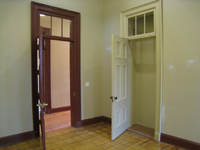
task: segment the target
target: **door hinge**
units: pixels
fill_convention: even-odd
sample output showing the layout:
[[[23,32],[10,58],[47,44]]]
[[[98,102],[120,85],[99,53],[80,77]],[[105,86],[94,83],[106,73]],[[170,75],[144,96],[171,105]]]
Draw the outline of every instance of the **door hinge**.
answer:
[[[75,96],[75,92],[73,92],[74,98]]]

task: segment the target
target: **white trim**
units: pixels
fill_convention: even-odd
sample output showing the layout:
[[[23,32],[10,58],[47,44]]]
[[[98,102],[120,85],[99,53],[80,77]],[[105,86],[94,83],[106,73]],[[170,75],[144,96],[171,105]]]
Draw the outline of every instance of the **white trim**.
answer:
[[[147,33],[149,34],[145,34],[134,36],[130,36],[125,39],[131,40],[138,39],[139,39],[151,37],[153,37],[157,35],[154,33]]]
[[[162,0],[155,0],[155,1],[138,6],[121,12],[120,15],[120,36],[128,40],[131,40],[144,38],[151,37],[155,36],[156,38],[156,101],[155,120],[155,129],[154,138],[155,140],[160,141],[161,127],[161,114],[162,94],[162,59],[163,61],[162,52]],[[137,35],[133,36],[128,36],[128,18],[135,17],[140,14],[146,12],[150,12],[153,10],[154,12],[154,32],[151,33],[138,35],[135,33]]]

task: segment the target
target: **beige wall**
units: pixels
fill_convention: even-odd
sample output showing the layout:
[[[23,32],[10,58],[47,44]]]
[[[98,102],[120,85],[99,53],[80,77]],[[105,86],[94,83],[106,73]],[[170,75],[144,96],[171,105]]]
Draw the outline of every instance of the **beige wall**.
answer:
[[[200,27],[199,29],[200,22],[199,17],[200,5],[200,1],[196,0],[163,0],[163,38],[164,38],[163,45],[163,83],[162,126],[162,133],[164,133],[193,141],[200,142],[200,122],[199,118],[200,110],[199,108],[200,104],[199,96],[200,82],[200,72],[199,70],[200,66],[199,62],[200,53],[199,55],[200,39],[199,37],[200,33]],[[104,0],[104,38],[103,61],[103,115],[110,117],[112,112],[110,110],[111,104],[108,97],[111,95],[111,76],[108,75],[111,70],[111,34],[120,34],[120,20],[119,13],[124,10],[137,6],[148,1],[127,0],[123,1],[119,0]]]
[[[199,93],[200,85],[200,21],[199,17],[200,11],[200,0],[164,0],[163,5],[163,45],[164,43],[163,52],[163,103],[162,107],[163,112],[162,117],[162,132],[167,134],[194,141],[200,143],[200,99],[200,91]]]
[[[18,1],[14,0],[1,0],[0,3],[0,137],[11,135],[33,130],[32,114],[31,79],[31,0],[22,0]],[[103,1],[99,0],[58,0],[54,1],[44,0],[36,0],[34,1],[46,4],[66,9],[76,11],[81,13],[81,81],[82,87],[81,96],[82,100],[81,104],[82,110],[82,119],[100,116],[102,115],[102,63],[102,52],[103,24],[102,19],[103,21]],[[86,88],[83,83],[90,82],[90,86]]]
[[[200,0],[163,0],[163,71],[163,77],[162,132],[168,134],[200,143],[200,122],[199,118],[200,110],[199,92],[200,86],[199,56],[200,38],[199,18],[200,4]],[[119,35],[120,31],[120,20],[119,13],[124,10],[134,7],[151,0],[63,0],[52,1],[46,0],[35,1],[75,11],[81,12],[81,59],[82,107],[82,119],[85,119],[102,115],[111,117],[111,103],[109,98],[111,94],[111,34]],[[31,0],[23,0],[19,1],[11,0],[2,0],[0,3],[0,93],[0,137],[19,133],[29,131],[33,129],[32,123],[31,82],[31,23],[30,18],[31,14],[30,5]],[[90,82],[90,86],[86,89],[83,83]]]
[[[70,54],[70,44],[69,42],[61,41],[51,40],[51,49],[50,47],[51,53],[51,102],[52,108],[64,107],[65,106],[70,106]]]

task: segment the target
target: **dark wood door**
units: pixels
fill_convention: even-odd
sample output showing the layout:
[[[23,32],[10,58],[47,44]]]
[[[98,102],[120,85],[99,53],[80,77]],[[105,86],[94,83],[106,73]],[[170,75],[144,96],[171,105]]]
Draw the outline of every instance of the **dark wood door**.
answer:
[[[40,58],[39,65],[39,94],[40,102],[37,106],[41,107],[40,108],[40,115],[41,129],[42,139],[43,145],[43,149],[46,150],[45,133],[45,127],[44,112],[44,108],[47,104],[44,103],[44,94],[45,96],[44,91],[45,91],[44,89],[45,85],[44,87],[45,82],[44,84],[44,80],[45,74],[44,76],[45,71],[44,64],[44,55],[45,53],[43,49],[43,40],[42,27],[40,27],[39,42],[39,60]]]

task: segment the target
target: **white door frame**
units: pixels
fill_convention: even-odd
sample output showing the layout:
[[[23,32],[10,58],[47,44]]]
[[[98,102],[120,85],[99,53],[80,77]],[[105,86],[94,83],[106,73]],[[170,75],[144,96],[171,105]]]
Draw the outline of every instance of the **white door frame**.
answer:
[[[121,12],[120,15],[120,36],[129,40],[130,40],[149,37],[154,36],[156,37],[156,101],[155,120],[155,126],[154,139],[158,141],[160,141],[161,127],[161,114],[162,94],[162,0],[158,0],[138,6]],[[128,37],[128,17],[133,16],[133,15],[141,12],[151,10],[149,9],[154,9],[155,15],[154,24],[155,22],[155,29],[154,33],[135,36]]]

